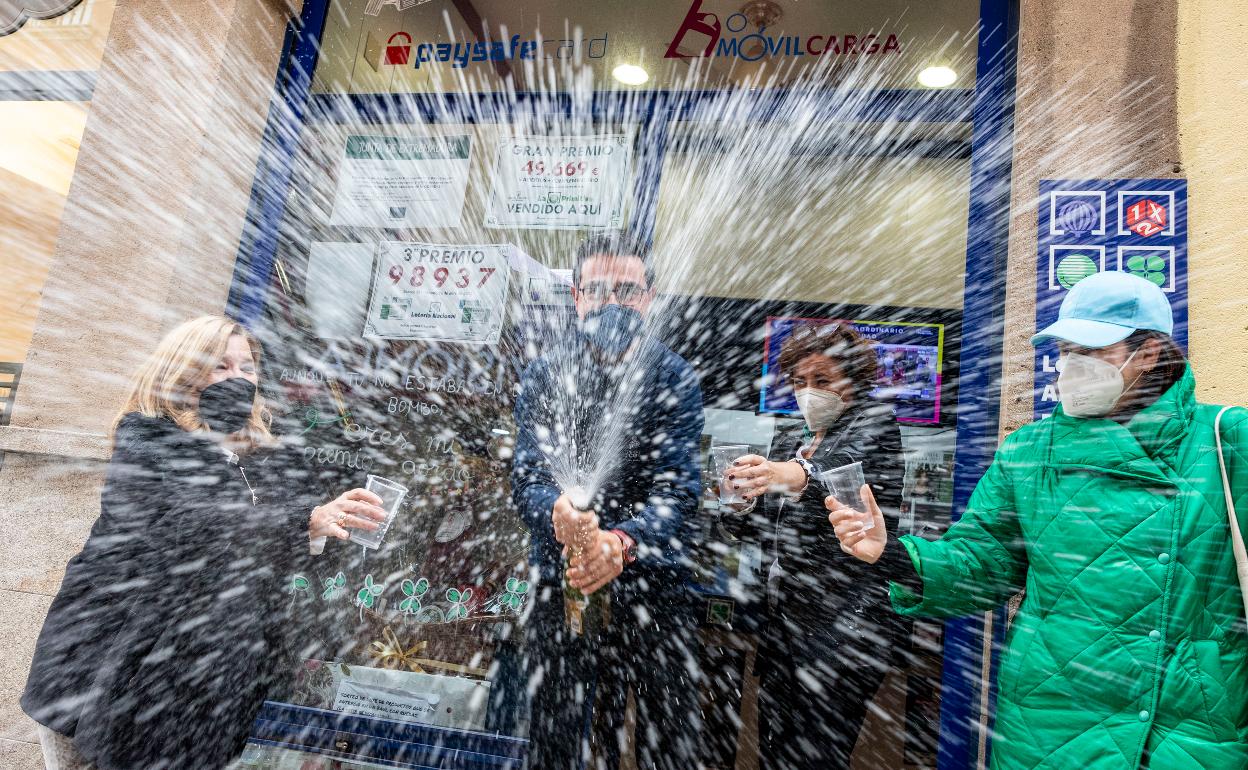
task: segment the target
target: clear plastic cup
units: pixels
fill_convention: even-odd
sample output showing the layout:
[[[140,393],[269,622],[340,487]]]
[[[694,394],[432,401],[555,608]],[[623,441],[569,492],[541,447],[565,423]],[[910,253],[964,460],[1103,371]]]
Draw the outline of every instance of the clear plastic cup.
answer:
[[[844,466],[820,472],[817,477],[829,494],[848,507],[864,514],[862,521],[864,531],[872,529],[875,525],[873,516],[867,511],[861,495],[861,488],[866,483],[861,462],[855,462]]]
[[[378,529],[371,531],[354,528],[350,529],[350,540],[367,548],[375,549],[379,547],[403,500],[408,492],[406,487],[383,477],[372,475],[368,475],[365,489],[378,495],[382,501],[381,506],[386,513],[386,519],[379,523]]]
[[[737,504],[747,502],[743,495],[730,489],[727,484],[726,474],[735,460],[750,453],[748,445],[726,444],[711,447],[711,452],[718,483],[719,502],[723,504]]]

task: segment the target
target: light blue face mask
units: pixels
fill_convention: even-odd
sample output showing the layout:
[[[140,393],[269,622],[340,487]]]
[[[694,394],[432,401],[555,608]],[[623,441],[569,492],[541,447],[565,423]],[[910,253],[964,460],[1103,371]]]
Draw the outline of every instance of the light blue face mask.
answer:
[[[616,304],[609,304],[588,313],[582,322],[582,330],[589,342],[604,352],[614,355],[619,355],[625,352],[635,339],[643,324],[641,314],[635,309]]]

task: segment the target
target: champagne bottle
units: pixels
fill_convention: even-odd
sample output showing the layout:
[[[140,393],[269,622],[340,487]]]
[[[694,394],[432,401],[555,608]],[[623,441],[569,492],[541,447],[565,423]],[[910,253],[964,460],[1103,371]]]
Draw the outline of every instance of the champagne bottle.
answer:
[[[579,550],[570,546],[563,558],[563,570],[562,575],[566,625],[572,637],[595,638],[608,626],[610,618],[610,586],[604,586],[589,596],[570,584],[567,575],[573,553],[579,554]],[[568,494],[577,510],[588,511],[589,499],[577,489]]]
[[[588,596],[570,584],[567,577],[570,560],[566,555],[563,561],[564,574],[563,578],[565,618],[569,632],[575,637],[594,639],[610,624],[610,586],[604,586]]]

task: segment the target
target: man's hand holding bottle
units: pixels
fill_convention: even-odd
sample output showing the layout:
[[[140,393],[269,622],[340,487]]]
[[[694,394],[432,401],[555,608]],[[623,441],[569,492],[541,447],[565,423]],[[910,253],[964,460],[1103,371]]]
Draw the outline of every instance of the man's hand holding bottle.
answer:
[[[624,548],[620,537],[613,532],[601,530],[596,513],[577,509],[566,492],[555,501],[552,514],[556,540],[564,546],[564,553],[568,560],[567,580],[570,585],[588,596],[607,585],[622,573],[624,564]]]

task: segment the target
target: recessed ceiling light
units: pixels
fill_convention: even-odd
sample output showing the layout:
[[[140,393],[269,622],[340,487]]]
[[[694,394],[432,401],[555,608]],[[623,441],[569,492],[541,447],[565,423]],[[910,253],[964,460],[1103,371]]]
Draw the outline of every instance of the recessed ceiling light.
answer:
[[[957,73],[949,67],[945,66],[931,66],[922,70],[918,75],[918,82],[923,86],[929,88],[944,88],[953,84],[957,78]]]
[[[612,74],[615,79],[620,82],[629,85],[641,85],[648,81],[649,77],[648,73],[640,66],[632,64],[620,64],[613,69]]]

